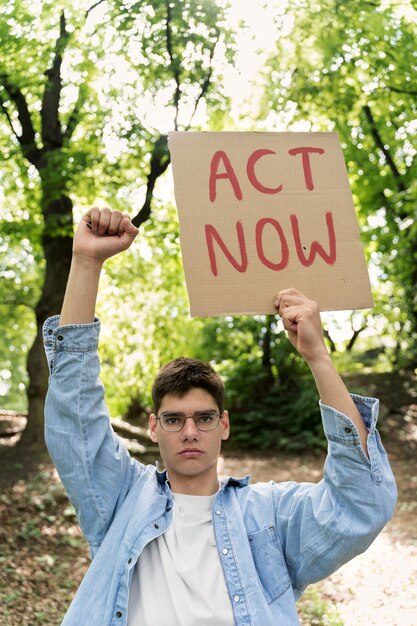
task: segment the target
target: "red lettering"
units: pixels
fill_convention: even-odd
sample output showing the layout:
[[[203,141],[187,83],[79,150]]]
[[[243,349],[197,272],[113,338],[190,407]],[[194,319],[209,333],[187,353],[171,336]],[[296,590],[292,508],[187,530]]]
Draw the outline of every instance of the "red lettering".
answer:
[[[263,218],[258,221],[256,225],[255,236],[257,253],[260,260],[266,267],[275,271],[283,270],[288,264],[289,258],[289,248],[282,228],[279,222],[272,218]],[[263,233],[264,229],[267,224],[273,226],[279,236],[281,248],[281,259],[279,262],[275,263],[266,258],[263,246]]]
[[[242,224],[239,220],[236,224],[236,229],[240,253],[240,262],[233,257],[217,230],[212,224],[205,224],[205,233],[210,263],[211,270],[214,276],[218,276],[218,271],[216,257],[213,243],[214,239],[231,265],[238,271],[242,273],[246,272],[248,264],[244,232]]]
[[[308,256],[306,256],[304,252],[305,248],[302,244],[299,229],[298,219],[295,214],[290,216],[296,250],[297,255],[299,260],[303,266],[311,266],[313,263],[317,254],[329,265],[333,265],[336,260],[336,240],[332,214],[331,212],[326,212],[326,222],[328,234],[329,246],[329,254],[325,251],[321,244],[316,241],[312,242]]]
[[[326,151],[324,149],[311,147],[298,147],[300,148],[295,148],[288,151],[290,155],[294,156],[298,154],[302,154],[302,163],[306,188],[310,191],[314,189],[314,185],[312,176],[309,153],[313,153],[322,154]]]
[[[238,200],[242,200],[242,192],[236,175],[227,154],[223,151],[216,151],[212,158],[210,166],[209,191],[209,197],[211,202],[215,201],[217,192],[216,183],[217,179],[228,179],[232,186],[235,196]],[[220,161],[222,161],[226,171],[222,173],[218,172]]]
[[[262,193],[267,194],[276,194],[282,190],[282,185],[277,186],[279,187],[273,188],[267,187],[260,182],[257,177],[255,173],[255,165],[257,161],[266,155],[272,154],[276,154],[273,150],[265,149],[260,149],[253,152],[249,158],[247,164],[247,176],[253,187]]]

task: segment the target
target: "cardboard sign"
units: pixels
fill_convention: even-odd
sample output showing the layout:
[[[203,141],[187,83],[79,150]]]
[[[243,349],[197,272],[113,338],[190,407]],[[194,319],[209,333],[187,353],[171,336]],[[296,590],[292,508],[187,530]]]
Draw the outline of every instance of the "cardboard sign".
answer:
[[[276,292],[293,286],[318,303],[321,310],[341,310],[373,307],[368,273],[342,151],[336,133],[172,132],[169,136],[169,147],[172,160],[175,194],[179,217],[182,254],[192,316],[204,316],[277,313],[273,305]]]

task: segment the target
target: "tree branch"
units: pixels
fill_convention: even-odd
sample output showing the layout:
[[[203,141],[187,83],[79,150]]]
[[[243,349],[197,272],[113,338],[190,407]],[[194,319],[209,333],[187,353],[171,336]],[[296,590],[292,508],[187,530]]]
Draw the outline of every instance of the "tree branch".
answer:
[[[59,118],[59,108],[62,85],[61,69],[63,53],[68,43],[69,37],[69,33],[66,29],[66,22],[64,10],[60,15],[60,32],[56,41],[54,55],[51,67],[45,73],[47,80],[44,91],[41,108],[42,138],[45,148],[52,149],[62,147],[63,143],[63,135],[61,131],[61,126]]]
[[[219,36],[210,50],[209,67],[207,73],[201,85],[201,90],[195,102],[195,105],[187,126],[186,129],[187,131],[191,127],[193,119],[195,115],[200,101],[206,94],[210,86],[213,70],[213,66],[212,64],[215,50],[217,45],[219,41]]]
[[[336,345],[327,328],[323,328],[323,333],[324,337],[328,340],[330,348],[330,352],[334,354],[337,350]]]
[[[20,138],[15,129],[14,130],[13,122],[6,106],[5,105],[3,100],[1,96],[0,97],[0,107],[4,114],[6,118],[11,131],[18,141],[20,141]]]
[[[35,133],[31,117],[25,97],[19,88],[10,81],[7,74],[4,73],[0,75],[0,80],[5,90],[15,105],[17,110],[18,116],[22,131],[21,135],[17,135],[20,145],[30,145],[34,143],[35,139]]]
[[[374,118],[370,108],[367,104],[363,108],[365,116],[370,126],[372,136],[377,146],[382,152],[396,182],[399,191],[405,191],[405,186],[403,181],[402,176],[397,168],[395,163],[389,151],[386,147],[380,135]]]
[[[63,134],[63,138],[65,142],[68,142],[71,138],[80,120],[80,116],[81,110],[86,100],[86,95],[85,84],[81,84],[79,88],[77,100],[72,111],[69,116],[65,130]],[[86,22],[91,12],[96,8],[102,4],[107,2],[107,0],[98,0],[88,8],[85,12],[85,22]],[[99,29],[95,28],[94,33]]]
[[[346,347],[346,351],[349,352],[353,349],[354,344],[355,344],[357,339],[361,332],[362,332],[367,329],[367,325],[365,322],[365,325],[361,326],[358,330],[353,330],[353,334],[350,339]]]
[[[180,72],[178,63],[174,56],[172,41],[172,33],[171,29],[172,15],[171,3],[170,0],[166,0],[167,17],[166,22],[166,41],[167,49],[170,60],[170,66],[173,71],[173,75],[176,86],[173,101],[175,109],[174,125],[174,129],[178,130],[179,103],[181,98],[180,79]]]
[[[104,2],[107,2],[107,0],[97,0],[97,2],[96,2],[86,10],[85,15],[85,19],[87,19],[90,13],[98,6]]]
[[[403,95],[417,96],[417,92],[416,90],[412,90],[408,91],[404,89],[401,89],[390,86],[388,86],[389,90],[394,92],[396,93],[405,94]]]
[[[148,220],[151,214],[151,205],[153,197],[154,188],[157,180],[166,170],[170,162],[170,155],[168,150],[167,135],[160,135],[153,148],[150,167],[150,171],[148,175],[146,196],[145,201],[140,211],[132,220],[133,224],[138,227],[147,220]]]
[[[65,130],[62,136],[67,143],[71,138],[80,120],[80,116],[81,110],[86,100],[85,85],[81,84],[79,88],[77,99],[70,115],[69,116]]]
[[[14,128],[11,118],[2,100],[1,107],[8,120],[11,129],[20,144],[23,155],[36,167],[38,167],[41,154],[41,150],[36,146],[35,137],[35,132],[28,106],[25,98],[21,90],[14,83],[10,81],[9,76],[5,73],[0,74],[0,81],[9,97],[12,101],[16,108],[21,129],[21,134],[19,135]]]

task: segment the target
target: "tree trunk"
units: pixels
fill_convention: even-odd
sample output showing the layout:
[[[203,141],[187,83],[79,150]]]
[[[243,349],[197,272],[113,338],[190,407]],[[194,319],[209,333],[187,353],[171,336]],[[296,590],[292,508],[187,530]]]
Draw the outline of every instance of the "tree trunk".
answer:
[[[261,394],[265,394],[269,392],[274,382],[274,378],[272,368],[272,356],[271,352],[272,332],[272,326],[274,322],[274,315],[267,315],[265,319],[265,329],[261,340],[262,352],[262,367],[263,377],[258,386],[257,392]]]
[[[60,313],[65,291],[72,255],[72,201],[64,191],[48,200],[46,193],[43,209],[45,220],[45,234],[43,238],[43,246],[46,265],[43,289],[35,310],[36,314],[37,332],[35,340],[29,352],[27,362],[27,369],[29,377],[28,396],[28,419],[27,426],[22,436],[21,442],[29,444],[42,445],[44,438],[43,434],[44,414],[44,404],[48,383],[48,370],[43,348],[42,327],[44,322],[49,316]]]

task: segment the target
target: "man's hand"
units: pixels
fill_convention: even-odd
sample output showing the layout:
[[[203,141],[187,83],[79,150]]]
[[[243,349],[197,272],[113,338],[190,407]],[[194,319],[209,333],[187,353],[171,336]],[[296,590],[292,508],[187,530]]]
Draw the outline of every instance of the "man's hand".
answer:
[[[293,345],[308,363],[311,363],[318,359],[328,358],[329,356],[324,340],[320,315],[317,303],[309,299],[295,288],[279,291],[276,297],[274,304],[281,318],[289,339]]]
[[[106,259],[119,253],[129,248],[139,231],[132,223],[128,215],[124,214],[117,210],[111,211],[108,207],[101,209],[93,207],[83,215],[82,219],[75,232],[73,244],[73,256],[78,258],[89,259],[103,263]]]
[[[102,266],[105,260],[129,248],[138,233],[138,229],[133,225],[129,217],[119,211],[112,211],[108,208],[99,209],[95,207],[85,213],[74,234],[72,263],[60,318],[60,325],[77,324],[86,324],[94,321],[95,309],[98,287]]]

